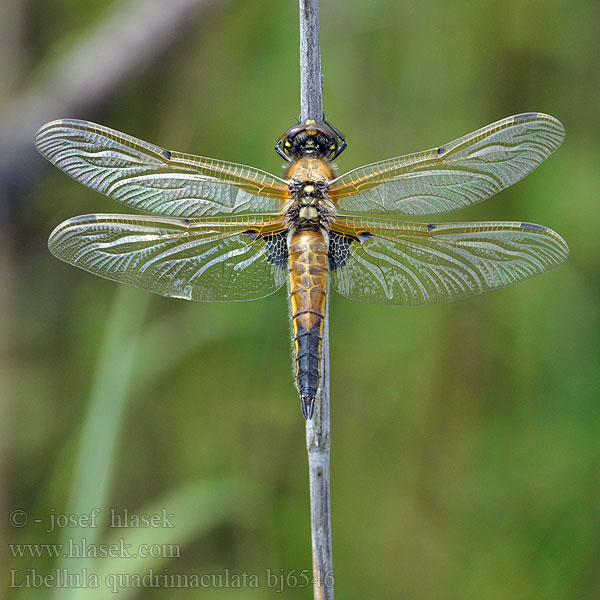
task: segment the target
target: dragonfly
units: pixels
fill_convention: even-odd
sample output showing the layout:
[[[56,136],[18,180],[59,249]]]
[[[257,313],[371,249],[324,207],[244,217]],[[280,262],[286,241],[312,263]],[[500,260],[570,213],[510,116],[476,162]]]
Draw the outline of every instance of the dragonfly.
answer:
[[[35,144],[42,155],[77,181],[145,214],[90,214],[69,219],[56,227],[49,237],[49,250],[58,258],[97,275],[166,296],[197,301],[244,301],[267,297],[287,284],[290,311],[295,378],[305,419],[312,419],[320,381],[323,329],[329,286],[346,298],[367,303],[414,305],[449,302],[516,283],[557,267],[567,261],[569,249],[564,240],[550,228],[530,222],[415,222],[396,218],[444,213],[478,204],[525,177],[559,147],[564,137],[564,128],[556,118],[532,111],[505,118],[446,144],[425,151],[376,162],[337,175],[333,162],[347,146],[342,134],[326,121],[306,120],[286,130],[274,149],[286,162],[282,177],[245,165],[168,150],[98,124],[65,118],[45,124],[36,134]]]

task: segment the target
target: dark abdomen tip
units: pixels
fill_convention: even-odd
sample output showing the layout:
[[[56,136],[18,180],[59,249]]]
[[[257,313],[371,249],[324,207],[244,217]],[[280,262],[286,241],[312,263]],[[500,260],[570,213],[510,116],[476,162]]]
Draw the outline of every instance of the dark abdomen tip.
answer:
[[[302,396],[301,399],[302,412],[305,419],[309,420],[313,418],[315,402],[315,397],[307,396]]]

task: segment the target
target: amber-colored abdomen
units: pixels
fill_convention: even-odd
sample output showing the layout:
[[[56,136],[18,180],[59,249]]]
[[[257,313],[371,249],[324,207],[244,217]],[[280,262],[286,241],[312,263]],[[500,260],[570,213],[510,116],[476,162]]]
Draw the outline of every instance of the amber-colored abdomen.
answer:
[[[307,230],[294,233],[289,242],[290,306],[293,328],[293,342],[296,366],[295,375],[302,402],[302,408],[305,418],[312,418],[316,393],[319,386],[320,377],[321,346],[327,295],[328,260],[328,246],[326,238],[321,231]]]

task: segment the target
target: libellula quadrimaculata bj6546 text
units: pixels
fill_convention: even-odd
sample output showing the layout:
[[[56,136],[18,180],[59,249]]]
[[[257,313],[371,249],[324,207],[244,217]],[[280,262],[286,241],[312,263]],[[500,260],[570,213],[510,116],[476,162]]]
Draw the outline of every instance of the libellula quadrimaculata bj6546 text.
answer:
[[[44,125],[36,135],[36,146],[47,159],[78,181],[134,209],[155,215],[95,214],[75,217],[59,225],[50,235],[49,248],[59,258],[98,275],[167,296],[200,301],[236,301],[258,299],[274,293],[288,281],[296,379],[305,418],[312,418],[320,377],[321,343],[329,283],[340,295],[363,302],[413,305],[451,301],[518,282],[558,266],[568,259],[568,247],[559,235],[547,227],[527,222],[420,223],[378,218],[382,215],[430,215],[465,208],[486,199],[523,178],[552,153],[564,139],[564,129],[558,120],[542,113],[525,113],[504,119],[431,150],[369,164],[337,176],[332,162],[347,145],[334,127],[309,120],[286,130],[275,149],[288,163],[282,178],[239,164],[170,151],[97,124],[78,120],[59,120]]]

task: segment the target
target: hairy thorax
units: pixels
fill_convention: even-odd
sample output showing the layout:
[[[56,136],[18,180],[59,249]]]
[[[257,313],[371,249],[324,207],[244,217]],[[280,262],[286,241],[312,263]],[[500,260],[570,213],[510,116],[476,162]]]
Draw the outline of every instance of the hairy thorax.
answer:
[[[328,232],[331,222],[335,219],[336,208],[329,198],[328,190],[329,182],[336,176],[331,164],[322,159],[302,158],[289,165],[285,174],[290,186],[290,199],[283,208],[286,222],[289,231],[324,228]]]

